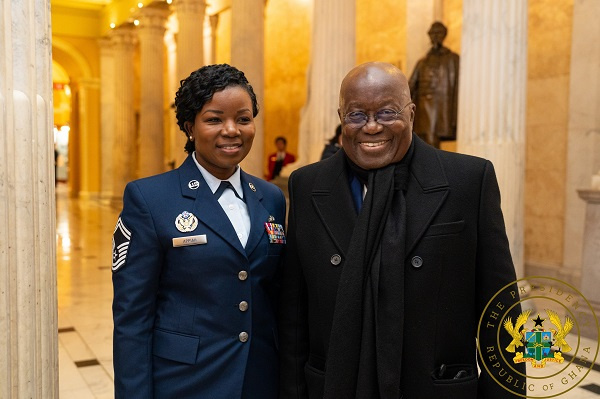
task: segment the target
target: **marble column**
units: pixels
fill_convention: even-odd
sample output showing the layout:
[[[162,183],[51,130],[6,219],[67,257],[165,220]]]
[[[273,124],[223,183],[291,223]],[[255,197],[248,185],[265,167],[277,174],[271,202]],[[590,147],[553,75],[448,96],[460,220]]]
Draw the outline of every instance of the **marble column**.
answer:
[[[583,237],[582,256],[581,286],[582,292],[586,298],[596,304],[600,304],[600,292],[597,285],[600,281],[600,268],[598,268],[598,260],[600,257],[600,189],[582,189],[578,191],[579,197],[587,203],[584,233]]]
[[[112,169],[113,171],[112,158],[115,122],[113,105],[115,97],[114,76],[115,71],[114,60],[114,51],[111,40],[107,38],[99,39],[100,57],[100,79],[101,83],[100,102],[101,121],[100,125],[101,146],[100,144],[101,162],[101,174],[100,179],[101,183],[100,196],[101,200],[106,201],[111,199],[113,195],[112,184],[113,186]]]
[[[206,4],[205,0],[178,0],[174,2],[179,28],[177,36],[177,70],[176,74],[178,82],[187,77],[194,71],[198,69],[204,65],[203,55],[204,53],[204,40],[203,35]],[[175,135],[173,153],[175,157],[175,167],[179,166],[187,156],[184,149],[187,140],[183,132],[178,130]]]
[[[216,63],[217,45],[217,33],[219,18],[219,14],[209,15],[210,33],[210,57],[206,60],[208,64],[212,64]]]
[[[518,276],[523,276],[524,194],[524,159],[526,90],[527,28],[527,2],[522,0],[495,0],[489,1],[463,0],[462,50],[459,80],[458,137],[457,143],[459,152],[475,155],[491,160],[495,167],[502,197],[502,208],[513,259]]]
[[[315,0],[313,7],[313,18],[311,42],[311,56],[307,79],[308,84],[307,93],[307,101],[301,112],[299,132],[299,153],[298,161],[290,167],[285,167],[281,174],[284,178],[294,168],[318,161],[328,138],[330,138],[340,122],[337,112],[339,101],[339,91],[342,79],[355,65],[355,2],[350,2],[343,0]]]
[[[167,137],[165,137],[165,143],[167,158],[167,169],[173,169],[175,166],[176,153],[180,153],[184,151],[181,146],[177,147],[177,143],[176,139],[179,135],[184,136],[178,126],[176,121],[175,110],[170,105],[174,103],[175,94],[179,86],[179,82],[176,77],[177,59],[176,30],[177,21],[174,14],[171,14],[167,23],[167,30],[165,34],[165,38],[167,70],[166,76],[167,80],[168,109],[164,110],[168,128]]]
[[[565,214],[563,267],[565,273],[575,276],[576,281],[581,271],[586,213],[585,205],[577,195],[577,189],[587,186],[594,172],[600,170],[600,40],[600,23],[600,2],[596,0],[578,0],[573,3],[573,17],[570,74],[569,93],[569,113],[567,145],[566,207]]]
[[[140,64],[141,68],[140,79],[141,88],[140,103],[140,129],[139,152],[139,177],[154,175],[165,171],[164,150],[164,52],[164,41],[165,25],[169,12],[167,3],[160,2],[144,7],[140,10],[140,23],[138,29],[138,34],[140,45]]]
[[[125,185],[136,177],[136,164],[137,154],[133,94],[134,87],[133,82],[134,67],[133,62],[135,43],[135,35],[132,23],[118,28],[113,31],[112,39],[114,48],[114,115],[115,123],[113,141],[113,201],[118,204],[122,199]]]
[[[58,398],[58,362],[55,221],[54,162],[53,151],[53,119],[51,59],[50,1],[5,1],[0,4],[0,117],[0,232],[0,337],[0,398]]]
[[[100,87],[100,81],[96,78],[82,78],[74,81],[72,85],[73,89],[77,92],[77,123],[71,131],[71,137],[75,134],[79,136],[78,152],[81,154],[79,164],[79,188],[76,196],[83,199],[98,198],[98,175],[100,168],[100,158],[98,148],[101,148],[101,142],[97,122],[99,121],[90,119],[89,115],[94,115],[93,109],[98,106],[98,95]]]
[[[231,64],[242,71],[254,89],[259,105],[259,110],[264,108],[264,12],[265,0],[232,0],[231,11],[232,15],[231,50]],[[242,166],[245,171],[256,176],[262,176],[264,161],[264,111],[259,113],[255,119],[256,133],[251,151],[243,161]]]

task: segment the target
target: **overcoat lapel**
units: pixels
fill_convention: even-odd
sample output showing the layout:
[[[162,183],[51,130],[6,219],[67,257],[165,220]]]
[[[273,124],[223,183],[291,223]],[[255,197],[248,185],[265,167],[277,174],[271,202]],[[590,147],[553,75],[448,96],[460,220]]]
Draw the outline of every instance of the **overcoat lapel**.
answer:
[[[198,219],[202,223],[212,230],[243,255],[246,256],[246,252],[240,242],[234,229],[227,216],[203,178],[191,155],[190,155],[179,168],[181,192],[184,197],[195,199],[193,210],[191,211]],[[198,188],[194,189],[190,188],[190,182],[198,181]]]
[[[262,204],[263,195],[258,188],[258,185],[254,183],[254,178],[243,171],[241,171],[241,182],[251,222],[251,228],[245,250],[249,257],[258,244],[265,233],[264,223],[268,221],[270,214],[266,208]],[[282,220],[275,220],[274,222],[284,225],[286,221]],[[249,187],[251,183],[254,190]]]
[[[412,136],[415,146],[410,168],[410,175],[406,194],[407,208],[407,223],[406,256],[409,255],[425,232],[442,206],[449,192],[449,185],[443,168],[437,154],[437,150],[427,144],[415,135]]]
[[[330,236],[340,252],[340,254],[344,257],[349,244],[357,217],[353,202],[349,184],[347,171],[344,158],[343,150],[341,150],[323,162],[331,163],[325,167],[321,168],[322,172],[316,179],[311,195],[317,213],[322,222],[325,229]],[[319,228],[315,225],[315,229]]]

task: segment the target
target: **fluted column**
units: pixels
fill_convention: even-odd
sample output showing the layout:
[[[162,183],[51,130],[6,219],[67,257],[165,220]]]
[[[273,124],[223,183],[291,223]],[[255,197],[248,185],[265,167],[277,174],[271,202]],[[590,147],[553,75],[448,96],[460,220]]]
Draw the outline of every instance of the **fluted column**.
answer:
[[[164,109],[165,117],[167,121],[168,131],[165,143],[168,164],[166,169],[172,169],[175,165],[175,154],[183,151],[181,146],[176,148],[178,136],[183,134],[178,127],[174,110],[170,107],[174,102],[175,94],[179,86],[179,82],[176,76],[177,56],[176,33],[176,18],[173,14],[168,18],[167,29],[165,36],[166,55],[167,69],[167,81],[168,109]]]
[[[265,0],[232,0],[232,7],[231,60],[232,65],[244,72],[255,92],[260,107],[264,107],[264,10]],[[255,119],[256,133],[251,151],[242,163],[242,166],[246,172],[258,176],[262,175],[264,159],[264,112],[260,112]]]
[[[142,136],[139,142],[139,176],[143,177],[160,173],[165,170],[164,153],[164,115],[163,111],[164,103],[164,42],[165,24],[169,13],[167,4],[161,2],[142,8],[140,12],[140,24],[138,28],[138,32],[140,43],[140,59],[141,68],[140,79],[141,83],[140,130]]]
[[[203,33],[204,29],[204,19],[206,4],[205,0],[176,0],[174,2],[179,28],[177,36],[177,81],[184,79],[192,72],[198,69],[204,65],[203,57],[204,51],[203,47],[204,45]],[[184,150],[186,138],[182,131],[177,131],[175,137],[174,143],[175,167],[179,166],[187,156]]]
[[[97,198],[99,189],[98,174],[100,167],[100,155],[98,149],[101,145],[101,141],[98,129],[97,120],[92,120],[89,116],[94,114],[93,109],[98,106],[98,94],[100,82],[98,78],[82,78],[72,82],[73,89],[76,93],[78,100],[76,105],[78,117],[76,120],[76,126],[72,126],[75,134],[79,136],[78,144],[78,149],[80,156],[78,173],[80,181],[78,187],[77,196],[84,199]]]
[[[54,184],[52,79],[51,68],[50,2],[42,0],[0,1],[0,110],[0,342],[0,398],[58,398],[58,361]]]
[[[581,0],[573,2],[573,20],[569,88],[569,107],[566,190],[566,199],[563,264],[565,268],[564,272],[577,278],[581,275],[582,259],[586,214],[585,203],[577,196],[577,190],[587,187],[593,174],[600,169],[600,47],[598,39],[600,35],[600,2],[596,0]]]
[[[308,90],[307,101],[301,112],[299,132],[299,158],[295,165],[291,168],[284,168],[281,175],[287,175],[292,168],[308,164],[319,160],[325,143],[331,136],[340,122],[337,113],[339,102],[339,92],[342,79],[355,64],[355,2],[349,2],[345,0],[315,0],[313,7],[313,19],[311,43],[311,56],[308,74]]]
[[[114,30],[112,38],[114,47],[114,112],[115,124],[113,140],[113,198],[117,203],[121,200],[126,184],[135,178],[137,153],[135,125],[133,103],[133,60],[135,40],[133,26],[127,25]]]
[[[209,15],[210,33],[210,57],[207,61],[207,63],[213,64],[216,62],[217,44],[216,40],[217,38],[217,33],[219,18],[219,14]]]
[[[523,276],[524,155],[525,129],[527,37],[527,0],[464,0],[461,52],[461,65],[459,79],[458,140],[458,151],[487,158],[494,163],[502,197],[502,208],[511,250],[518,276]]]
[[[101,130],[101,187],[100,198],[103,200],[110,200],[113,195],[112,184],[113,186],[112,169],[112,158],[114,127],[115,126],[113,105],[115,96],[114,77],[115,70],[114,61],[114,50],[110,39],[106,38],[99,40],[100,54],[100,70],[101,90],[100,94]]]

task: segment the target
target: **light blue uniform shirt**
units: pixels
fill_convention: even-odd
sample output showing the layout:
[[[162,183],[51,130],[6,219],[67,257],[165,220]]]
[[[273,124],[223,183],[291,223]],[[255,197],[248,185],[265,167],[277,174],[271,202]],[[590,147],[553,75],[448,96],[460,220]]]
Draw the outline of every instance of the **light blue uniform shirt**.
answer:
[[[233,175],[227,179],[233,186],[240,198],[237,197],[232,190],[226,189],[218,200],[222,208],[228,217],[243,247],[245,248],[249,235],[251,226],[250,219],[246,203],[240,199],[244,196],[241,183],[240,171],[241,169],[238,164]],[[194,161],[211,191],[214,195],[222,180],[215,177],[198,163],[194,151],[193,156]]]

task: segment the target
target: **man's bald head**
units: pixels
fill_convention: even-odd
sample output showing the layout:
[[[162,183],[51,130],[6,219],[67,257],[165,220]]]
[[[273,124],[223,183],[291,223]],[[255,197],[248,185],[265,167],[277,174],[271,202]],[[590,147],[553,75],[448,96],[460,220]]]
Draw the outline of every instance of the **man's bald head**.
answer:
[[[369,62],[353,68],[342,81],[340,92],[338,113],[342,124],[343,138],[342,142],[346,155],[356,164],[364,169],[378,169],[401,160],[406,153],[412,140],[412,128],[415,107],[411,100],[409,86],[405,75],[395,66],[387,63],[379,62]],[[381,115],[381,121],[377,121],[377,115]],[[358,119],[358,123],[352,119]]]
[[[403,97],[403,99],[409,100],[411,97],[407,78],[401,70],[395,66],[391,64],[383,62],[368,62],[357,66],[350,70],[343,80],[341,84],[339,102],[340,109],[343,109],[344,93],[349,84],[354,84],[357,80],[361,79],[365,82],[376,83],[381,81],[396,80],[399,91],[398,94]]]

